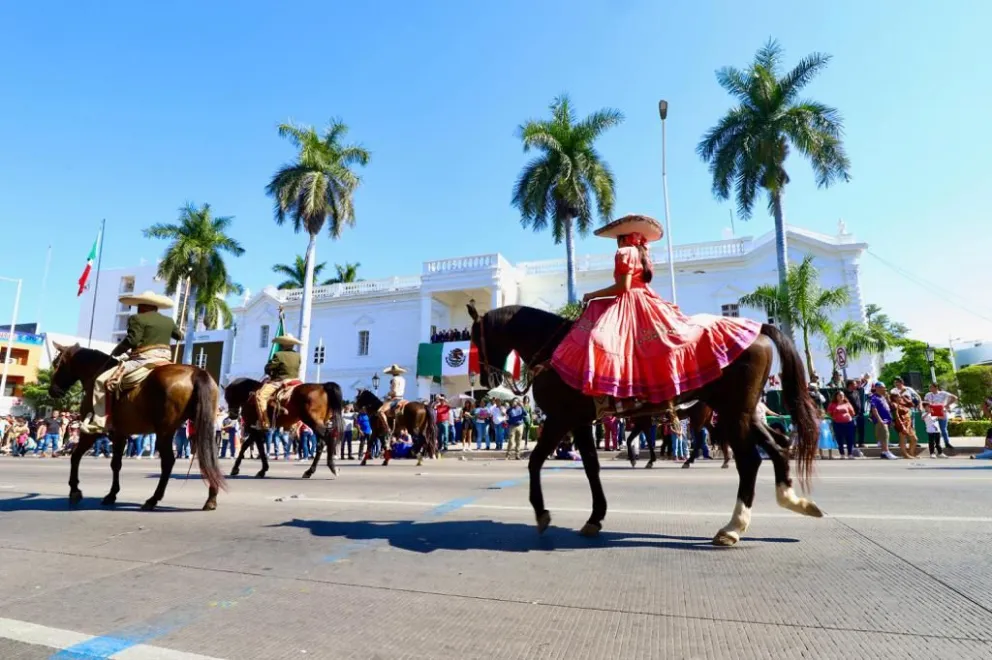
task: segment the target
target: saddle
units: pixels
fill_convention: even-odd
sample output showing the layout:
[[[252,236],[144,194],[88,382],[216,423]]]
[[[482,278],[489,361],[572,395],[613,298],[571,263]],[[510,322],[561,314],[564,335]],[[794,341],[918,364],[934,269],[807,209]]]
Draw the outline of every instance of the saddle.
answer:
[[[106,386],[108,393],[122,394],[136,388],[148,378],[155,369],[163,365],[172,364],[171,360],[162,360],[158,361],[151,361],[124,374],[125,366],[123,362],[113,369],[113,374],[108,380]]]
[[[296,388],[304,383],[301,380],[295,379],[284,381],[273,395],[271,400],[276,402],[279,406],[282,412],[285,410]]]

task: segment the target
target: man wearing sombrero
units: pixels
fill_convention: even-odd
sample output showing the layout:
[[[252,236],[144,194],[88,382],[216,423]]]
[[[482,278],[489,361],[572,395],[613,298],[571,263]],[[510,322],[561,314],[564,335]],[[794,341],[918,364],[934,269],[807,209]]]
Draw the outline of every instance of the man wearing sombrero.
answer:
[[[677,307],[665,301],[650,288],[653,272],[648,243],[659,240],[664,233],[658,222],[644,215],[628,215],[597,230],[595,235],[617,239],[613,285],[585,294],[583,302],[590,303],[553,355],[551,365],[568,385],[596,398],[601,413],[626,411],[644,404],[668,404],[669,414],[675,414],[671,404],[680,394],[696,389],[720,377],[721,371],[754,342],[760,332],[761,325],[753,320],[701,314],[688,317]]]
[[[268,402],[271,398],[287,381],[296,379],[299,373],[301,361],[301,355],[294,349],[303,343],[289,333],[274,338],[272,342],[277,348],[263,370],[266,376],[261,386],[256,392],[255,399],[258,415],[259,425],[262,430],[268,429],[270,420],[267,411]]]
[[[127,355],[119,359],[120,364],[98,376],[94,383],[93,394],[93,412],[81,425],[80,430],[85,433],[101,434],[107,431],[106,393],[109,380],[120,382],[129,374],[139,369],[172,361],[170,346],[171,339],[182,340],[184,335],[171,318],[159,313],[159,309],[172,308],[173,302],[170,298],[148,291],[138,294],[128,294],[120,297],[119,302],[128,306],[137,306],[137,313],[130,316],[127,323],[127,335],[112,352],[112,357]]]
[[[395,363],[384,369],[384,373],[391,376],[389,392],[384,399],[383,405],[379,408],[378,415],[385,429],[391,428],[388,422],[388,412],[393,409],[397,408],[403,400],[405,389],[405,380],[402,375],[407,371]]]

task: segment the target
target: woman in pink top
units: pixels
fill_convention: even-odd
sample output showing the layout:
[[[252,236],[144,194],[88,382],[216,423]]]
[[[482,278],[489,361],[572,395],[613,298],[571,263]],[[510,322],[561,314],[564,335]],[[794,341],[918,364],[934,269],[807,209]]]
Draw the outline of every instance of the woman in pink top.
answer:
[[[841,457],[845,456],[845,445],[847,449],[847,458],[854,459],[853,453],[856,427],[854,408],[847,399],[842,390],[837,390],[834,394],[833,399],[827,409],[833,423],[834,434],[837,440]]]

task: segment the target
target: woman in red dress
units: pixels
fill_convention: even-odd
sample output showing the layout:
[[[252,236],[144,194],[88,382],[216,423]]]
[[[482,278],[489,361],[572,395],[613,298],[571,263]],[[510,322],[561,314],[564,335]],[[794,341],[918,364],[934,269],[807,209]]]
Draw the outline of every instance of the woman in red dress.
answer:
[[[701,314],[689,317],[656,294],[649,286],[653,273],[647,243],[662,238],[662,228],[653,218],[631,214],[595,231],[596,235],[617,239],[619,247],[615,258],[614,285],[584,295],[588,306],[554,354],[551,364],[567,384],[587,395],[656,404],[671,401],[683,393],[697,389],[718,378],[722,370],[752,344],[760,333],[761,325],[753,320]]]

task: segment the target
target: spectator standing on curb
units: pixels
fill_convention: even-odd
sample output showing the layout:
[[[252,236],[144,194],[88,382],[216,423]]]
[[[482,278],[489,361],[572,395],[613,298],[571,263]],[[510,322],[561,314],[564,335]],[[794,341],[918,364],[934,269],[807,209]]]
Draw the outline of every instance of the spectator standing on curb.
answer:
[[[837,442],[840,456],[844,458],[846,449],[847,457],[853,460],[856,429],[856,422],[854,421],[855,411],[843,390],[837,390],[834,394],[833,399],[827,409],[832,421],[834,436]]]
[[[945,458],[949,457],[942,450],[940,442],[941,437],[939,427],[936,420],[931,413],[932,405],[924,400],[922,417],[925,424],[928,436],[929,455],[932,460],[934,457]]]
[[[880,381],[874,384],[869,402],[871,417],[875,426],[875,436],[880,448],[880,458],[892,460],[897,457],[889,451],[889,443],[890,431],[893,421],[884,383]]]
[[[472,451],[471,444],[475,428],[473,416],[474,405],[472,401],[466,400],[463,405],[461,411],[461,420],[462,434],[460,439],[462,451]]]
[[[512,452],[514,460],[520,460],[520,448],[526,414],[519,400],[514,398],[511,406],[507,412],[507,422],[509,430],[509,439],[507,440],[505,458],[509,460]]]
[[[340,458],[344,461],[345,455],[345,446],[347,446],[347,456],[348,460],[353,460],[354,456],[353,449],[353,444],[356,415],[352,404],[346,405],[342,416],[343,420],[344,436],[341,442]],[[309,445],[311,454],[307,457],[312,459],[316,449],[312,436]]]
[[[522,406],[525,412],[525,417],[523,433],[524,441],[524,448],[526,451],[529,447],[529,441],[531,434],[531,430],[534,425],[534,414],[532,405],[528,396],[524,396],[522,400]]]
[[[863,455],[865,428],[865,396],[863,390],[855,380],[847,380],[845,395],[854,412],[855,432],[855,457],[862,457]]]
[[[937,383],[931,383],[929,391],[924,397],[925,401],[931,404],[931,413],[937,422],[940,433],[944,441],[946,450],[954,450],[950,443],[947,427],[948,423],[948,410],[949,406],[957,402],[958,398],[954,395],[941,389]]]
[[[890,394],[891,412],[893,420],[893,427],[898,434],[900,449],[903,458],[915,458],[917,454],[917,439],[913,425],[912,415],[913,405],[912,400],[908,394],[901,394],[893,390]]]
[[[49,418],[45,420],[45,434],[40,445],[40,451],[43,458],[46,451],[51,446],[51,457],[55,458],[59,448],[60,441],[62,434],[62,420],[60,411],[54,410]]]
[[[227,449],[230,449],[231,457],[235,458],[235,438],[237,431],[237,420],[235,416],[228,414],[223,419],[221,425],[221,441],[220,458],[227,458]]]
[[[439,433],[439,450],[443,452],[448,450],[449,441],[453,441],[452,434],[452,430],[451,409],[444,395],[440,393],[434,405],[434,410],[436,418],[436,422]]]

